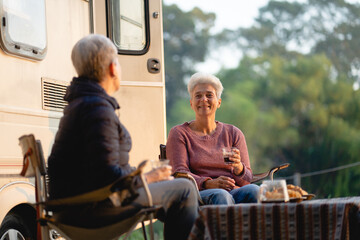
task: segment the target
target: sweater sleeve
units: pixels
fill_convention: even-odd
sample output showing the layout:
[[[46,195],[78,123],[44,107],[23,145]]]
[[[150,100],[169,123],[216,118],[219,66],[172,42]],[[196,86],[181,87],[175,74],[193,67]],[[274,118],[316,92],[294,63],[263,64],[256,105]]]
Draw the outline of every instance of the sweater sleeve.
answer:
[[[237,175],[233,174],[233,176],[238,186],[242,186],[251,183],[251,178],[252,180],[253,175],[250,164],[249,156],[246,142],[245,137],[241,130],[233,126],[233,130],[234,142],[233,146],[239,149],[240,153],[241,161],[244,167],[244,169],[241,175]]]
[[[178,125],[170,130],[166,146],[166,151],[167,157],[170,161],[172,168],[173,173],[178,172],[184,172],[190,174],[195,180],[200,190],[203,190],[203,185],[204,181],[212,179],[209,177],[202,177],[192,173],[190,169],[190,161],[188,152],[187,147],[187,143],[185,135],[180,131]]]

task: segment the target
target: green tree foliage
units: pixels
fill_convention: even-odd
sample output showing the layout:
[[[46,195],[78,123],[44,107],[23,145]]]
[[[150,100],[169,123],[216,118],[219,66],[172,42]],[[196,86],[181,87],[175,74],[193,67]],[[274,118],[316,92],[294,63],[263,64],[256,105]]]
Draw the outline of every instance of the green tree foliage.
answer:
[[[291,162],[291,167],[286,171],[286,175],[298,172],[305,173],[323,169],[331,168],[358,161],[360,154],[360,128],[355,116],[359,113],[352,110],[360,108],[360,90],[355,91],[350,83],[332,78],[332,65],[325,55],[319,55],[307,56],[299,54],[290,60],[277,56],[264,56],[256,58],[244,58],[236,69],[223,70],[219,75],[225,87],[222,105],[217,115],[219,120],[231,123],[241,128],[247,137],[254,172],[258,172],[274,164],[286,162]],[[315,179],[303,179],[303,186],[310,191],[315,193],[319,196],[339,196],[356,195],[360,184],[354,184],[353,180],[360,177],[360,169],[351,169],[338,172],[330,179],[328,174],[315,177],[319,181],[312,181]]]
[[[204,13],[198,7],[188,12],[184,12],[175,5],[163,5],[163,18],[165,58],[165,74],[167,98],[166,101],[168,112],[168,121],[173,122],[173,115],[169,114],[178,100],[181,100],[187,96],[186,85],[184,79],[194,73],[194,66],[196,63],[204,61],[205,56],[207,52],[208,44],[210,37],[209,30],[214,25],[215,15],[214,13]]]
[[[324,54],[329,58],[337,73],[346,77],[344,80],[351,82],[360,81],[358,69],[360,69],[360,44],[357,43],[360,36],[360,3],[352,4],[348,3],[344,0],[309,0],[300,2],[276,1],[270,1],[267,6],[260,9],[259,16],[256,20],[256,24],[250,28],[242,28],[235,34],[229,31],[225,32],[228,38],[221,38],[224,40],[237,41],[242,49],[247,53],[252,53],[255,51],[259,54],[278,55],[287,56],[291,55],[291,49],[297,49],[303,52],[305,51],[311,54]]]

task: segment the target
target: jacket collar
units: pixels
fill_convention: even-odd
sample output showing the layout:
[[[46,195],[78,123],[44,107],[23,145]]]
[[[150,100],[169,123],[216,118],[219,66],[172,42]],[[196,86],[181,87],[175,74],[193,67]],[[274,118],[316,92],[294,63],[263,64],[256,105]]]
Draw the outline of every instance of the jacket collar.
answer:
[[[102,97],[106,99],[111,103],[114,108],[115,109],[119,109],[120,107],[116,99],[108,95],[104,89],[99,85],[97,80],[83,77],[74,77],[67,89],[64,98],[65,101],[70,102],[75,99],[79,97],[90,96],[97,96]]]

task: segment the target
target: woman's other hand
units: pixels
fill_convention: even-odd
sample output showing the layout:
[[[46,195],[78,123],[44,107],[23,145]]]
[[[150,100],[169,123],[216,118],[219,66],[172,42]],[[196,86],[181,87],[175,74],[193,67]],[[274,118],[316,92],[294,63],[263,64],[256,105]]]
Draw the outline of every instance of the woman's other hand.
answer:
[[[235,180],[231,178],[225,176],[221,176],[215,179],[205,181],[204,186],[205,189],[217,188],[221,188],[226,190],[228,191],[232,190],[235,186]]]
[[[231,166],[232,164],[233,169],[233,173],[236,175],[241,175],[242,171],[243,173],[244,166],[241,161],[240,150],[236,148],[232,148],[232,152],[233,152],[232,156],[229,157],[230,161],[232,161]]]
[[[149,172],[145,173],[145,177],[148,184],[156,182],[170,180],[174,179],[174,178],[171,174],[172,167],[167,165],[166,166],[162,166],[152,170]]]

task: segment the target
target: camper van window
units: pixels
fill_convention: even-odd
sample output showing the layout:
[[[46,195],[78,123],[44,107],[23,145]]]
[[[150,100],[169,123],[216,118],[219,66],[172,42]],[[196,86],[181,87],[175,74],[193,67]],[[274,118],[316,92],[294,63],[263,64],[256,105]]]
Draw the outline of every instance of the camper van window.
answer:
[[[119,50],[119,53],[128,54],[142,54],[146,53],[149,43],[148,31],[147,2],[149,0],[109,0],[109,19],[110,17],[109,26],[110,38],[111,38]]]
[[[45,0],[0,0],[0,7],[1,25],[0,29],[1,37],[1,46],[4,51],[9,54],[37,60],[41,60],[45,57],[47,44],[46,31],[45,2]]]

